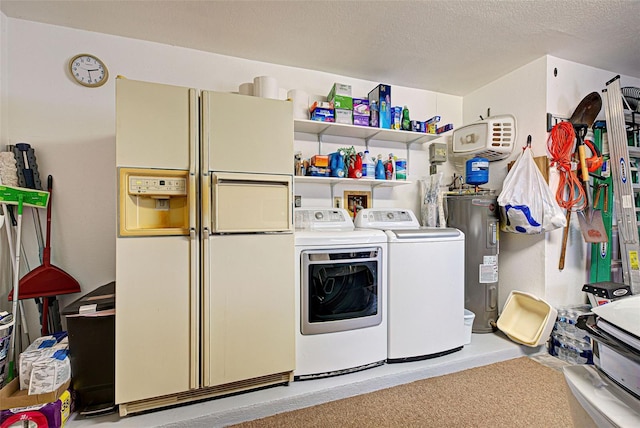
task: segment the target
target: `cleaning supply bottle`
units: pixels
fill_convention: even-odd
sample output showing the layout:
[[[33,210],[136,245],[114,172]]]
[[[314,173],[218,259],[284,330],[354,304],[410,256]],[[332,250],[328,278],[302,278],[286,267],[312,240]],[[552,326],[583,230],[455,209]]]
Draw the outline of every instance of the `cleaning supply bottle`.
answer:
[[[407,106],[405,105],[402,111],[401,128],[403,130],[407,130],[407,131],[411,130],[411,124],[409,116],[409,111]]]
[[[382,159],[382,155],[379,154],[377,160],[375,171],[375,179],[385,180],[385,168]]]
[[[361,178],[363,175],[363,162],[361,153],[356,154],[355,165],[355,178]]]
[[[369,154],[367,150],[366,149],[364,153],[358,153],[361,155],[362,169],[362,177],[367,178],[367,167],[369,160]]]
[[[376,161],[374,157],[370,155],[368,151],[365,151],[365,156],[367,160],[367,178],[374,179],[375,177]]]
[[[395,177],[394,170],[394,166],[393,155],[389,153],[389,157],[385,165],[385,179],[388,180],[393,180]]]

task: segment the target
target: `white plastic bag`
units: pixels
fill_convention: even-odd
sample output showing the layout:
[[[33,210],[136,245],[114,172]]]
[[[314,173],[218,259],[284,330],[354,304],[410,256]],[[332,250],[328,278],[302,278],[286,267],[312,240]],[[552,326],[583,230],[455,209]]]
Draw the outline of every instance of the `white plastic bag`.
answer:
[[[523,234],[539,234],[566,226],[566,218],[533,159],[530,148],[525,148],[505,179],[503,185],[503,189],[497,199],[501,213],[501,231]]]

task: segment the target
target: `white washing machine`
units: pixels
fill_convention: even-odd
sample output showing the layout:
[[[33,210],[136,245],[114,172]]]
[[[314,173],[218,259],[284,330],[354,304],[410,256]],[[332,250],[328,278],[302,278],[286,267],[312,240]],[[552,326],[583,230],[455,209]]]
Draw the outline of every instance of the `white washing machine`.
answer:
[[[296,380],[333,376],[374,367],[382,364],[386,361],[387,347],[386,293],[387,287],[387,239],[385,234],[378,230],[356,230],[346,209],[322,208],[315,209],[299,208],[295,210],[296,282],[296,368],[293,375]]]
[[[384,230],[388,240],[388,308],[388,338],[387,361],[391,363],[420,360],[448,354],[462,349],[465,342],[464,325],[464,265],[465,251],[464,234],[456,228],[433,228],[421,227],[413,212],[405,209],[374,209],[359,210],[355,222],[356,228]]]

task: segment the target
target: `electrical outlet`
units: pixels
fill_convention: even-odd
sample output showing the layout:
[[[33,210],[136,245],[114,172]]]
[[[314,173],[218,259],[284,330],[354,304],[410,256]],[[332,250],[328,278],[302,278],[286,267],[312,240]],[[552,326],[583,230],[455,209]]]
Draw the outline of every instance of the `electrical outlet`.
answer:
[[[302,206],[302,197],[299,195],[295,195],[294,198],[294,207],[299,208]]]
[[[342,198],[340,197],[334,197],[333,200],[333,207],[336,208],[342,208]]]

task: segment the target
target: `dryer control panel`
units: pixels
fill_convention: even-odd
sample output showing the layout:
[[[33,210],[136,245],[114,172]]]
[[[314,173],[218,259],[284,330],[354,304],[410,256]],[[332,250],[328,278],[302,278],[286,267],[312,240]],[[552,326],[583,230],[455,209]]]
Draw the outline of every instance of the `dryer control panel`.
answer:
[[[354,223],[357,228],[365,228],[382,229],[386,230],[391,229],[414,228],[419,228],[420,224],[413,212],[407,209],[382,209],[368,208],[358,212]]]

